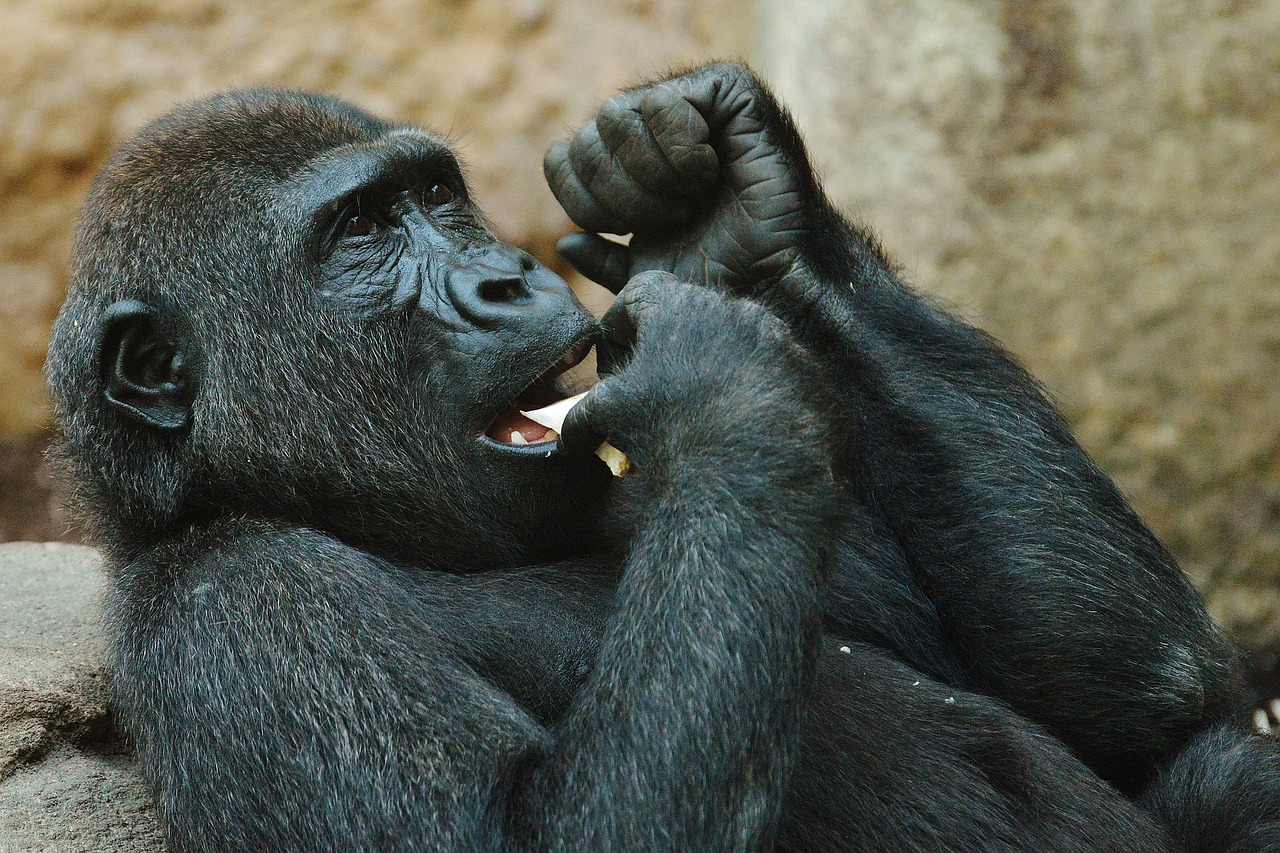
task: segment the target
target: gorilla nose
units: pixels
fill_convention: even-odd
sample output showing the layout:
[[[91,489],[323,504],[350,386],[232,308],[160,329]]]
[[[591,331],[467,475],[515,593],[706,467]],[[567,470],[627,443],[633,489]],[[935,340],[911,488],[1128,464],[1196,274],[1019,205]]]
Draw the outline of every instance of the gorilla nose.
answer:
[[[531,320],[533,315],[562,312],[567,308],[583,310],[565,282],[526,253],[505,244],[494,244],[466,254],[448,273],[446,286],[449,298],[461,317],[479,327],[490,328],[514,322]]]

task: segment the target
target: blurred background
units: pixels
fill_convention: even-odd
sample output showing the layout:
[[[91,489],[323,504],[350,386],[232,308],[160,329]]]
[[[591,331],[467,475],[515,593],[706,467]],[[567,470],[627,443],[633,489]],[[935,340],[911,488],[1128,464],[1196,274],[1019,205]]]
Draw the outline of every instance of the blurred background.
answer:
[[[0,539],[74,539],[40,459],[51,430],[41,371],[49,329],[63,295],[73,219],[95,171],[116,144],[176,102],[228,87],[267,84],[337,93],[376,113],[433,126],[458,142],[481,202],[500,234],[566,274],[551,248],[570,227],[540,178],[541,153],[621,85],[711,57],[744,57],[769,78],[796,115],[836,201],[879,233],[909,279],[1004,341],[1055,393],[1086,447],[1111,471],[1203,590],[1211,608],[1271,669],[1280,634],[1280,0],[405,0],[249,2],[207,0],[4,0],[0,7],[0,259]]]

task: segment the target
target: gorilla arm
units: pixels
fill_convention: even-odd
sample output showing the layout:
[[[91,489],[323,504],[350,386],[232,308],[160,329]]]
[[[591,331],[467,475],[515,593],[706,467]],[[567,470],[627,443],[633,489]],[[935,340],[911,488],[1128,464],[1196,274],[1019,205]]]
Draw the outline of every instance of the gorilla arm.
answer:
[[[615,345],[609,361],[628,363],[607,376],[569,416],[562,439],[587,454],[604,438],[636,461],[637,473],[623,481],[641,511],[598,660],[530,784],[529,815],[551,808],[559,816],[536,822],[555,831],[538,850],[769,850],[799,743],[800,706],[812,676],[818,633],[818,596],[833,509],[831,473],[825,438],[826,422],[814,409],[822,394],[797,363],[801,355],[779,323],[760,308],[657,276],[633,280],[603,321]],[[788,431],[784,437],[740,433],[742,416],[765,411]],[[794,496],[784,507],[772,499],[780,490]]]
[[[979,690],[1003,697],[1030,718],[1046,723],[1109,779],[1126,785],[1149,773],[1153,762],[1208,717],[1219,715],[1240,698],[1232,680],[1233,652],[1218,633],[1169,554],[1134,514],[1108,477],[1083,453],[1037,383],[988,336],[942,312],[900,282],[872,239],[838,215],[819,187],[792,121],[763,85],[739,65],[715,65],[618,95],[570,141],[547,153],[547,180],[571,217],[586,230],[633,234],[628,248],[587,233],[564,238],[560,251],[587,275],[614,289],[643,269],[665,269],[694,282],[751,295],[774,311],[824,361],[845,411],[842,469],[892,538],[929,598]]]

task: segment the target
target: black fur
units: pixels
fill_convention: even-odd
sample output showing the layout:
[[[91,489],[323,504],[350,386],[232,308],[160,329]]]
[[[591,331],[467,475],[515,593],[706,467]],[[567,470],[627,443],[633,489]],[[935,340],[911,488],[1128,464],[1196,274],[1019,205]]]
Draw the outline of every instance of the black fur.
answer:
[[[523,254],[495,242],[471,202],[454,156],[439,139],[314,95],[262,91],[214,96],[155,122],[112,159],[94,187],[78,232],[72,289],[56,327],[47,367],[79,500],[110,561],[111,662],[116,694],[177,850],[829,851],[1272,850],[1280,792],[1273,742],[1242,731],[1238,662],[1168,555],[1078,446],[1039,388],[992,340],[932,307],[901,284],[873,242],[838,216],[818,188],[791,120],[749,71],[717,64],[624,93],[546,163],[551,186],[581,226],[635,233],[628,248],[585,234],[566,239],[565,256],[623,294],[599,331],[561,283]],[[597,335],[606,375],[566,426],[563,451],[503,446],[479,436],[512,400],[547,386],[548,366]],[[603,438],[628,452],[638,473],[616,482],[588,452]]]

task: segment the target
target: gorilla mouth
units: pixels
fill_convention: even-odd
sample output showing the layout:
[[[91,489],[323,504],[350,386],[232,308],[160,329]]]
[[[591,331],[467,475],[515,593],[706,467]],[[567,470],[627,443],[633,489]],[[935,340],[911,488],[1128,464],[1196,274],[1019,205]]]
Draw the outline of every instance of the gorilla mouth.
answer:
[[[558,439],[558,433],[527,418],[520,412],[541,408],[573,395],[594,382],[594,377],[589,379],[579,371],[574,371],[578,381],[571,381],[567,374],[586,359],[594,344],[594,337],[587,337],[576,342],[549,368],[520,393],[507,409],[498,414],[484,431],[484,436],[496,443],[510,447],[521,447],[535,445],[548,445]]]

